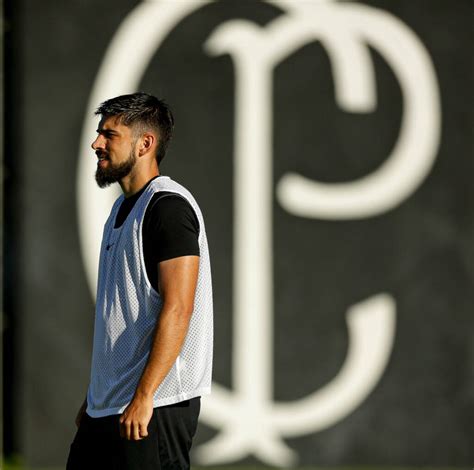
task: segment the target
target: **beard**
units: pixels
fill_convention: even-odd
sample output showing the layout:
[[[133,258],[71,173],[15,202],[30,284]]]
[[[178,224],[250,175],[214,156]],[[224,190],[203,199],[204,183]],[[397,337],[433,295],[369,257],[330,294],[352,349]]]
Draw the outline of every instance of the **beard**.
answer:
[[[120,180],[125,177],[130,173],[134,166],[136,162],[136,157],[132,149],[129,155],[128,159],[124,162],[114,166],[110,160],[108,165],[105,169],[98,165],[95,175],[95,179],[97,183],[100,188],[104,188]]]

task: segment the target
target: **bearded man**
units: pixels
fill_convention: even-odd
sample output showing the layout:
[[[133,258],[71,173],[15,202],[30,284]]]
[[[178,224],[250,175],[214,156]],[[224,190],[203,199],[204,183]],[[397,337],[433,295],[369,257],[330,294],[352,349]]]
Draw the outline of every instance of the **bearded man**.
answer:
[[[203,217],[197,202],[188,190],[168,176],[162,175],[159,169],[172,136],[174,120],[171,110],[164,101],[145,93],[134,93],[113,98],[102,103],[95,113],[100,116],[96,140],[91,144],[98,159],[95,179],[100,188],[118,182],[123,193],[115,202],[104,228],[99,264],[91,374],[86,398],[75,419],[78,429],[70,448],[67,469],[190,469],[189,453],[196,430],[201,396],[210,393],[212,366],[213,324],[212,290],[209,254]]]

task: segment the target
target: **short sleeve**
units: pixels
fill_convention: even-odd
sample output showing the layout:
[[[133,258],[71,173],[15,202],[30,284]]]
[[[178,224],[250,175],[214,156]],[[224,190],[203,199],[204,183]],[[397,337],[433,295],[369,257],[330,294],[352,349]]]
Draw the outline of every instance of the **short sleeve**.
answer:
[[[191,255],[199,256],[199,223],[196,215],[190,203],[183,197],[174,193],[157,193],[150,203],[149,211],[147,210],[148,219],[145,228],[144,239],[149,247],[152,262],[156,268],[156,263],[177,257]]]

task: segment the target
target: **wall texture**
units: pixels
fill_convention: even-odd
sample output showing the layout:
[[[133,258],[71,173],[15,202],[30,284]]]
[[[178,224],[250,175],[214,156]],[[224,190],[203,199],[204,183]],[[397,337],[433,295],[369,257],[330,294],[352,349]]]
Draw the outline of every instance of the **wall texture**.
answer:
[[[176,134],[161,171],[186,185],[196,196],[206,217],[214,281],[215,321],[215,382],[226,389],[204,413],[196,441],[196,450],[222,431],[212,425],[212,409],[227,408],[229,421],[245,415],[248,422],[234,425],[244,432],[255,425],[262,437],[274,433],[283,450],[279,461],[306,465],[466,465],[474,461],[471,429],[473,418],[474,195],[472,145],[472,4],[470,0],[384,1],[301,3],[308,13],[289,12],[285,3],[226,1],[203,4],[177,21],[146,63],[136,87],[165,98],[175,110]],[[80,143],[95,138],[87,124],[100,67],[112,94],[123,91],[126,70],[113,74],[103,60],[125,20],[142,3],[123,0],[20,1],[12,17],[9,90],[6,100],[9,173],[7,177],[7,276],[7,300],[14,368],[6,371],[10,411],[5,416],[10,449],[19,450],[31,466],[63,464],[75,431],[74,417],[87,389],[91,352],[94,302],[82,231],[94,231],[97,217],[93,206],[80,206],[78,187],[88,187],[78,172],[85,155]],[[255,309],[255,327],[240,322],[234,296],[246,294],[246,280],[254,271],[267,273],[272,294],[264,299],[269,316]],[[415,142],[399,152],[410,163],[400,168],[365,201],[356,202],[371,183],[364,177],[378,171],[402,143],[402,129]],[[234,460],[218,449],[197,454],[203,462],[276,463],[248,444]],[[173,2],[161,2],[154,22],[133,35],[124,59],[134,68],[150,29],[163,27],[159,15]],[[290,173],[324,184],[318,192],[305,191],[292,206],[282,184]],[[260,403],[267,410],[259,419],[250,416],[245,403],[266,387],[272,392]],[[259,240],[253,264],[236,248],[239,240]],[[269,360],[260,369],[237,355],[247,347]],[[345,320],[355,319],[357,307],[368,319],[357,334]],[[236,368],[255,376],[254,385],[244,392]],[[203,46],[211,35],[224,51],[212,54]],[[249,42],[243,35],[243,21],[253,26],[255,37]],[[295,28],[290,33],[278,24],[293,15]],[[347,188],[352,190],[340,211],[335,201]],[[314,21],[315,38],[297,38]],[[402,189],[418,170],[421,175],[410,190]],[[347,71],[336,70],[338,50]],[[257,220],[250,215],[254,203],[262,217]],[[319,390],[329,394],[314,396],[310,404],[303,400]],[[228,43],[216,34],[227,26]],[[280,51],[284,57],[261,65]],[[279,409],[280,424],[269,425]],[[391,206],[382,202],[398,191]],[[281,52],[301,40],[293,51]],[[346,45],[357,44],[355,53]],[[383,12],[373,20],[371,12]]]

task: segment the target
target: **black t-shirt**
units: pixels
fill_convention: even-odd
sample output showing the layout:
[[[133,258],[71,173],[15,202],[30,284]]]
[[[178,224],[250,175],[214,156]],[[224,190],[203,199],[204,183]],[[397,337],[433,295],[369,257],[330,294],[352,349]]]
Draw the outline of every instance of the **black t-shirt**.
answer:
[[[161,191],[154,194],[145,211],[142,229],[144,258],[147,275],[153,288],[158,289],[158,263],[175,257],[200,254],[198,241],[199,231],[199,223],[195,213],[188,201],[180,195],[172,192]],[[159,176],[157,176],[151,180],[136,194],[124,199],[118,211],[114,227],[117,228],[121,226],[132,209],[138,199],[152,181]]]

